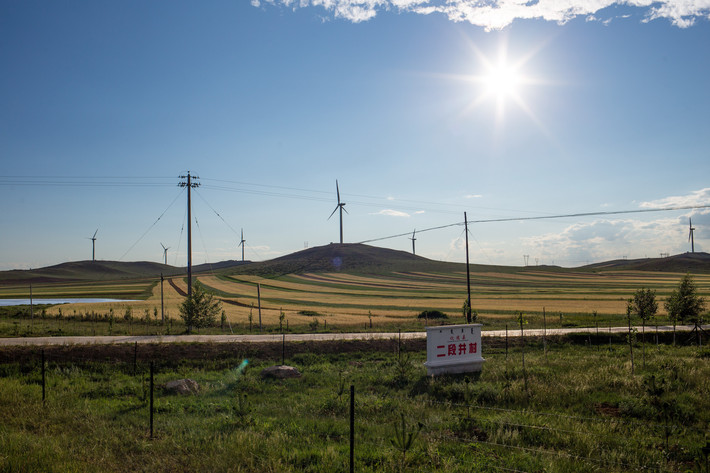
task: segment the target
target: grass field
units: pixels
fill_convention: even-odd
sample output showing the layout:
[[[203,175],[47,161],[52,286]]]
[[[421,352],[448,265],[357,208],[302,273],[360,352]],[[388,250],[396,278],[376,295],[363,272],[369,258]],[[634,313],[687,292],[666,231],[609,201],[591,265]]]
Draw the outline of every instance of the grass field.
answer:
[[[330,326],[345,330],[373,329],[377,330],[406,329],[421,329],[425,322],[415,318],[423,310],[436,309],[448,314],[450,323],[462,321],[462,304],[466,297],[466,275],[462,272],[398,272],[376,274],[328,273],[293,274],[270,278],[248,275],[205,274],[195,277],[223,301],[223,309],[232,329],[242,333],[248,328],[250,313],[253,324],[258,323],[257,283],[261,286],[262,324],[272,328],[277,325],[282,311],[290,329],[310,327],[317,318],[320,329]],[[641,271],[582,272],[522,268],[509,271],[472,272],[472,306],[487,329],[499,329],[512,324],[519,310],[525,313],[531,327],[554,326],[605,326],[625,323],[626,301],[638,288],[653,288],[660,303],[657,322],[666,323],[663,301],[680,281],[683,274]],[[152,319],[161,312],[161,286],[159,280],[141,280],[33,286],[33,297],[115,297],[141,299],[137,301],[84,304],[68,304],[45,309],[49,318],[57,317],[60,308],[64,317],[106,319],[112,310],[115,319],[120,319],[129,308],[134,319],[145,319],[146,310]],[[162,298],[167,316],[176,319],[187,288],[185,278],[167,278],[163,284]],[[28,297],[28,287],[7,286],[0,289],[1,297]],[[702,274],[694,276],[702,297],[710,297],[710,275]]]
[[[21,353],[0,363],[0,471],[49,472],[197,471],[228,472],[346,472],[349,459],[349,385],[355,388],[355,471],[362,472],[538,472],[619,472],[634,471],[705,472],[706,459],[701,448],[706,446],[710,416],[710,351],[691,346],[647,345],[645,367],[637,357],[635,374],[631,375],[627,344],[619,336],[613,343],[572,344],[573,339],[559,339],[544,352],[540,341],[528,340],[525,347],[526,370],[522,366],[521,345],[506,351],[492,340],[483,350],[486,363],[480,376],[427,378],[422,364],[426,355],[415,345],[397,349],[397,342],[330,345],[319,350],[310,345],[289,344],[286,362],[302,371],[302,378],[285,380],[263,379],[260,370],[281,361],[274,350],[235,345],[207,355],[187,354],[191,347],[150,347],[150,354],[140,357],[135,375],[130,345],[123,356],[86,356],[81,350],[70,347],[48,351],[46,358],[46,402],[42,402],[42,378],[39,351]],[[200,383],[199,394],[186,396],[167,393],[162,387],[167,381],[188,377]],[[150,379],[146,356],[155,362],[154,437],[149,434]],[[409,446],[396,438],[404,420],[404,437],[422,428]],[[237,369],[248,356],[246,370]]]

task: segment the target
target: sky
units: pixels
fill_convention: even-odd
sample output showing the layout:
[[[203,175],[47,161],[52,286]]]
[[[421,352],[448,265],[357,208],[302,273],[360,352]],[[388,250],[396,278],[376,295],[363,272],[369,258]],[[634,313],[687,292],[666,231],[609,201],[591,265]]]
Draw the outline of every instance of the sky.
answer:
[[[710,0],[617,1],[609,0],[446,0],[366,0],[64,1],[1,0],[0,5],[0,193],[3,221],[0,237],[0,270],[36,268],[92,258],[92,237],[96,231],[95,255],[98,260],[153,261],[184,267],[187,257],[187,189],[178,185],[189,172],[200,186],[191,190],[193,263],[241,259],[242,230],[246,260],[261,261],[339,240],[336,183],[344,206],[344,240],[411,252],[414,230],[416,254],[443,261],[465,261],[464,211],[469,222],[470,262],[484,264],[577,266],[611,259],[656,257],[690,251],[689,230],[692,218],[695,251],[710,251]]]

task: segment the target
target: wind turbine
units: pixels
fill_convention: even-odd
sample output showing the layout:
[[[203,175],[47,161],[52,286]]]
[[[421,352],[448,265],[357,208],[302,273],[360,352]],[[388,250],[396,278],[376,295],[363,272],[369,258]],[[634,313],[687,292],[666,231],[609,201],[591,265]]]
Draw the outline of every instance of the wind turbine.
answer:
[[[343,244],[343,211],[345,210],[346,213],[349,213],[343,208],[347,203],[341,202],[340,198],[338,182],[336,178],[336,188],[338,204],[329,217],[328,220],[335,214],[335,212],[339,210],[340,224],[340,244]]]
[[[239,245],[238,243],[238,247],[241,246],[242,248],[242,262],[244,262],[244,249],[246,241],[243,236],[243,229],[241,229],[241,239]]]
[[[167,252],[170,247],[165,247],[161,242],[160,244],[164,251],[164,264],[167,265]]]
[[[691,253],[694,253],[694,232],[695,228],[693,227],[692,226],[692,220],[689,216],[689,242],[691,242]]]
[[[92,237],[87,238],[91,240],[92,240],[92,261],[95,261],[95,247],[96,235],[98,231],[98,229],[97,229]]]
[[[412,252],[414,256],[415,254],[415,243],[416,239],[415,236],[416,230],[415,228],[412,235],[413,236],[408,239],[412,240]]]

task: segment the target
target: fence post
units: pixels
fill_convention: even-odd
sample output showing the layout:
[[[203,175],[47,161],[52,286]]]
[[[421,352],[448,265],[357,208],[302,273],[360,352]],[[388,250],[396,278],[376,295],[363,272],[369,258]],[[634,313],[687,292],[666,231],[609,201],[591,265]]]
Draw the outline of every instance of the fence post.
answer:
[[[354,408],[355,404],[354,397],[354,385],[351,385],[350,388],[350,469],[350,473],[354,473]]]
[[[41,359],[42,367],[41,365],[42,385],[42,400],[44,404],[46,397],[46,384],[45,363],[45,353],[44,348],[41,352]]]
[[[134,346],[134,350],[133,369],[133,373],[134,377],[136,375],[137,367],[137,348],[138,344],[139,343],[135,342]]]
[[[546,311],[544,306],[543,309],[543,345],[544,353],[546,361],[547,361],[547,353],[546,332]]]
[[[508,356],[508,325],[506,322],[505,331],[505,358],[507,362]]]
[[[152,360],[150,363],[150,438],[153,439],[153,428],[154,406],[154,363]]]
[[[285,365],[285,335],[286,334],[282,333],[282,366]]]

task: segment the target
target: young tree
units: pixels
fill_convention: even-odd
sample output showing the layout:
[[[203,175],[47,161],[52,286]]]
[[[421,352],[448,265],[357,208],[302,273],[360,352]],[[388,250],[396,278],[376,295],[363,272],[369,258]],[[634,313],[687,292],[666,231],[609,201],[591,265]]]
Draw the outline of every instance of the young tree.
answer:
[[[703,298],[698,295],[696,286],[689,273],[683,277],[678,286],[671,294],[665,303],[665,307],[668,313],[670,321],[674,324],[674,343],[675,341],[675,329],[677,322],[691,322],[697,326],[699,324],[701,315],[705,308],[705,302]]]
[[[187,328],[189,334],[193,328],[207,327],[213,325],[216,321],[217,317],[221,310],[221,301],[215,299],[213,295],[207,292],[202,284],[195,282],[191,296],[186,298],[180,306],[180,315],[183,319]]]
[[[658,304],[655,298],[655,291],[649,289],[641,288],[636,291],[633,298],[631,300],[631,305],[632,311],[636,313],[642,321],[642,361],[645,368],[645,323],[656,315],[658,308]]]

